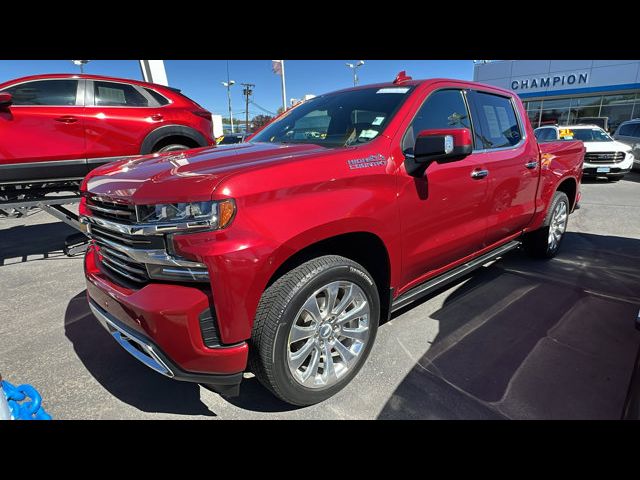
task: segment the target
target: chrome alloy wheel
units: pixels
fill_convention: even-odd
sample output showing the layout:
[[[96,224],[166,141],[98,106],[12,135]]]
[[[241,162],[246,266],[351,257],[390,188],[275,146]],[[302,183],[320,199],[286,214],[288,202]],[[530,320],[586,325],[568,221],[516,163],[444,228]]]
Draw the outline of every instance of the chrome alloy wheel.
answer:
[[[364,292],[358,285],[349,281],[334,281],[315,291],[306,301],[296,315],[290,330],[288,340],[288,365],[291,373],[296,381],[306,387],[316,389],[333,385],[358,363],[360,353],[365,350],[370,334],[369,324],[370,314],[370,305]]]
[[[552,214],[551,221],[549,227],[548,241],[549,249],[553,251],[558,248],[561,239],[567,227],[567,207],[565,202],[561,201],[557,203],[557,204]]]

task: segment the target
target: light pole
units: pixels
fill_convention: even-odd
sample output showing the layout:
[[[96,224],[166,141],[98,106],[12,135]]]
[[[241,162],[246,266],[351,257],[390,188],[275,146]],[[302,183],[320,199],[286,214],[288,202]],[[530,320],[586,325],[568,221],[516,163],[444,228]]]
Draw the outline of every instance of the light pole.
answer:
[[[353,72],[353,78],[354,86],[357,86],[358,80],[357,73],[357,69],[362,66],[364,65],[364,61],[360,60],[357,64],[347,63],[346,64]]]
[[[229,114],[231,129],[231,133],[234,133],[234,128],[232,112],[232,105],[230,91],[230,87],[235,84],[235,80],[229,80],[226,82],[221,82],[222,85],[227,88],[228,106]]]
[[[80,71],[82,75],[83,72],[83,66],[88,63],[89,63],[89,60],[72,60],[72,62],[76,65],[80,67]]]
[[[252,87],[255,87],[255,84],[243,83],[242,84],[245,88],[243,89],[243,93],[245,96],[246,103],[245,108],[245,134],[248,133],[249,125],[249,114],[248,110],[249,106],[249,98],[253,93]]]

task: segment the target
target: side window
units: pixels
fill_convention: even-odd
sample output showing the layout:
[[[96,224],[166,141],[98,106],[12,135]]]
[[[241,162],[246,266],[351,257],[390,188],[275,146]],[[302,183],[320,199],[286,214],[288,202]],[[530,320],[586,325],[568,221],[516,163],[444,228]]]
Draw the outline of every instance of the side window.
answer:
[[[144,90],[148,93],[157,101],[160,106],[167,105],[169,102],[169,100],[159,93],[152,89],[144,87]]]
[[[95,105],[100,106],[118,106],[141,107],[149,107],[147,99],[132,86],[128,84],[99,81],[94,81],[94,91]]]
[[[631,126],[630,124],[626,124],[619,127],[618,131],[616,133],[617,135],[621,135],[628,136],[631,131]]]
[[[480,132],[476,132],[476,137],[484,149],[500,148],[512,146],[520,142],[522,135],[512,103],[509,98],[481,92],[474,92],[474,101],[478,117],[477,122]]]
[[[633,125],[635,128],[631,131],[630,136],[638,138],[640,138],[640,123],[637,123]]]
[[[402,151],[411,151],[415,144],[415,139],[423,130],[436,129],[459,128],[466,128],[471,129],[471,124],[468,110],[464,100],[462,91],[457,89],[447,89],[445,90],[440,90],[430,94],[417,113],[407,131],[403,139],[402,146]]]
[[[13,105],[71,106],[76,105],[77,80],[43,80],[24,83],[3,90],[13,96]]]
[[[539,142],[552,141],[556,140],[556,130],[553,128],[545,128],[534,131],[534,135]]]

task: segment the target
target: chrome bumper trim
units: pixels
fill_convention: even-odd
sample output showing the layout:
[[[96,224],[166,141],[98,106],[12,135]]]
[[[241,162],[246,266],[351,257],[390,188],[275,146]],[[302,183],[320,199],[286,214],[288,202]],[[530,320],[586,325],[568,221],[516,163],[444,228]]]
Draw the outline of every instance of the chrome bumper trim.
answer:
[[[153,346],[146,343],[143,339],[129,333],[117,325],[115,321],[111,318],[111,315],[96,305],[91,301],[89,301],[90,309],[98,320],[120,345],[124,349],[138,360],[153,370],[170,378],[174,377],[174,373],[156,353]],[[131,344],[135,343],[140,349]]]

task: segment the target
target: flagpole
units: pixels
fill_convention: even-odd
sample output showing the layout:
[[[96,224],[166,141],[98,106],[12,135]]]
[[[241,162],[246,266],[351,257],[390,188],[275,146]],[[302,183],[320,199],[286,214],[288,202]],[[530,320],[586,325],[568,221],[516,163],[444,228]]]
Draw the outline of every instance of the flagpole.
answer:
[[[286,93],[285,72],[284,60],[280,60],[281,69],[281,73],[282,91],[283,111],[287,111]]]

